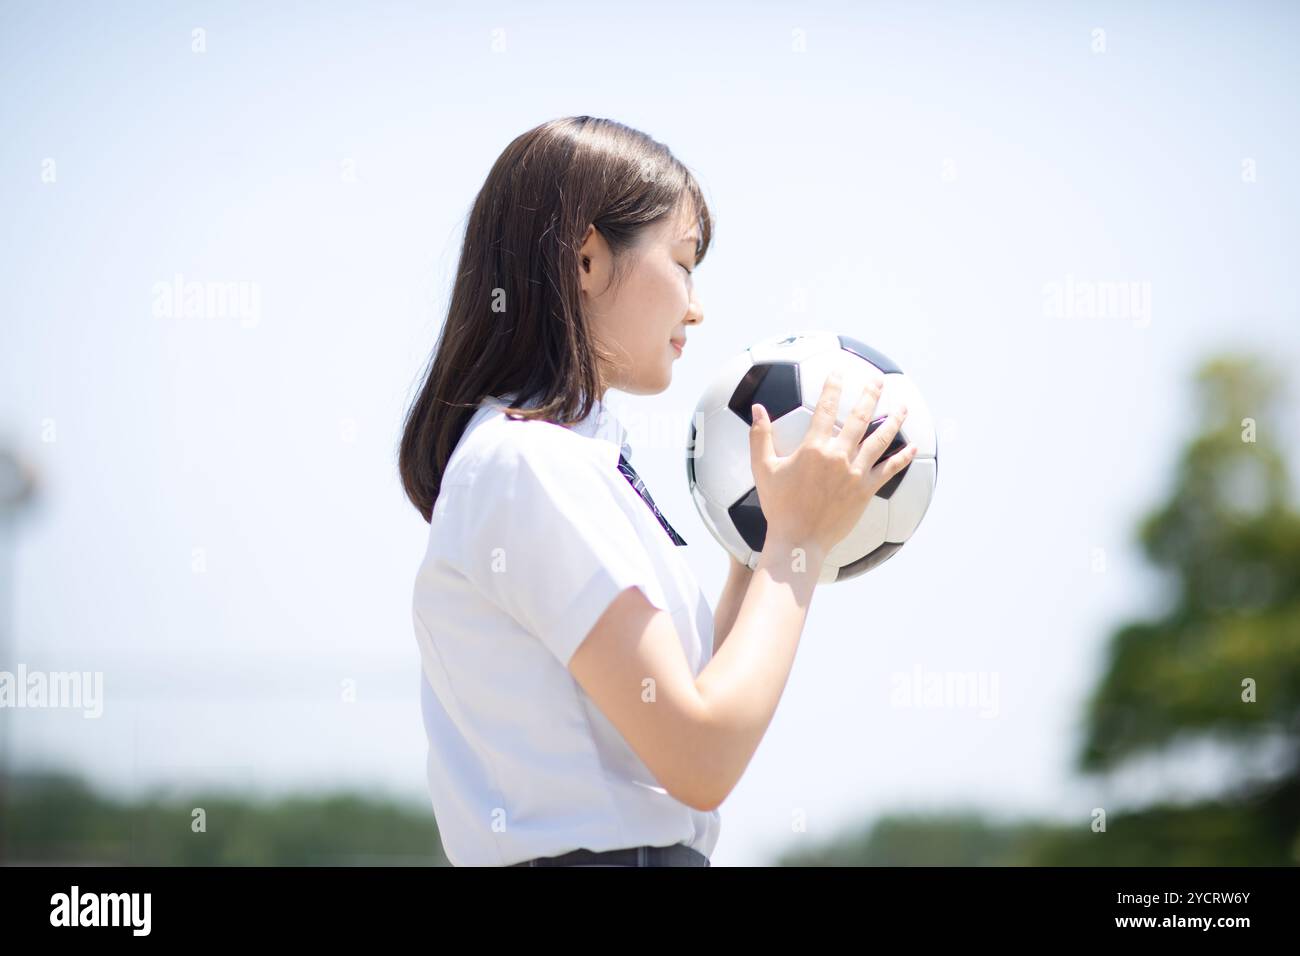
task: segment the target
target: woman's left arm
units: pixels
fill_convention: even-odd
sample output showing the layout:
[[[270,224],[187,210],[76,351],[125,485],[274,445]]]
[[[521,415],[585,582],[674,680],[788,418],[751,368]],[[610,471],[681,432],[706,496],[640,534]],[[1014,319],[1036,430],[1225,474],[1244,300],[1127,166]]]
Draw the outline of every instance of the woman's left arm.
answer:
[[[729,569],[728,576],[718,600],[714,614],[714,634],[713,653],[716,654],[735,623],[753,573],[748,567],[740,562],[733,556],[729,556]]]

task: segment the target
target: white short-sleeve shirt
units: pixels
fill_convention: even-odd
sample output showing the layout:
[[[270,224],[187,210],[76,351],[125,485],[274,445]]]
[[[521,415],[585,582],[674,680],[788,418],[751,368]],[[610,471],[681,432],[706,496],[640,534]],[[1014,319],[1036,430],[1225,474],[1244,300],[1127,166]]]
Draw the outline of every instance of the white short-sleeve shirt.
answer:
[[[691,671],[697,675],[712,657],[713,615],[688,563],[647,505],[617,468],[620,451],[632,460],[626,431],[606,402],[598,401],[587,418],[570,429],[543,421],[509,421],[500,408],[514,393],[481,402],[450,458],[432,516],[427,550],[415,581],[413,616],[422,665],[422,706],[429,747],[427,769],[431,800],[446,856],[456,866],[504,865],[581,848],[595,850],[683,843],[711,856],[720,831],[720,814],[693,809],[670,796],[572,676],[566,665],[613,598],[629,586],[639,586],[653,605],[670,613]]]

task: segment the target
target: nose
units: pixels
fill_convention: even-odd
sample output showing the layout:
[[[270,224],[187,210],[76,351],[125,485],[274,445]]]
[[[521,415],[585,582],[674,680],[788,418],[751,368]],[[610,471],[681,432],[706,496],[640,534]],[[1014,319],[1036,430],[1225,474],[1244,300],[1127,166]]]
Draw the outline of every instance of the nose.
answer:
[[[689,325],[695,325],[703,323],[704,317],[702,305],[692,289],[691,296],[684,322]]]

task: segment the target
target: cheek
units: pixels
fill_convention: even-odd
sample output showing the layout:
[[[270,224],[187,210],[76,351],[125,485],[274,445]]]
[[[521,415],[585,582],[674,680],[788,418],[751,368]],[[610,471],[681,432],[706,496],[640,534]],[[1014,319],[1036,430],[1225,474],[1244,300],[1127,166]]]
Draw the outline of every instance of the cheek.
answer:
[[[679,323],[689,307],[690,297],[688,285],[689,278],[679,264],[674,261],[657,277],[655,301],[662,316],[667,323],[670,330]]]
[[[655,348],[667,342],[674,328],[679,324],[689,305],[688,295],[680,268],[674,265],[671,269],[648,270],[638,277],[639,281],[628,287],[628,319],[633,326],[629,331],[638,340]],[[673,275],[674,268],[679,275]]]
[[[684,273],[676,262],[656,263],[646,261],[628,280],[619,299],[616,324],[619,338],[629,350],[645,359],[652,360],[672,353],[669,342],[675,328],[680,324],[689,307],[689,296]]]

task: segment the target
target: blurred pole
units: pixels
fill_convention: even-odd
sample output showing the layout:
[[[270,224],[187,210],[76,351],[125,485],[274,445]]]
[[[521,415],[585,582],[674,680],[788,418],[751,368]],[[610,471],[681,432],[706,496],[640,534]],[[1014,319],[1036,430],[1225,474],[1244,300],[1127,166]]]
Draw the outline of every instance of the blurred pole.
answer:
[[[37,482],[34,472],[12,449],[0,446],[0,670],[12,670],[14,662],[12,656],[15,647],[14,628],[16,545],[17,528],[21,514],[35,498]],[[8,860],[8,833],[10,824],[8,813],[10,786],[9,745],[9,719],[0,708],[0,865]]]

